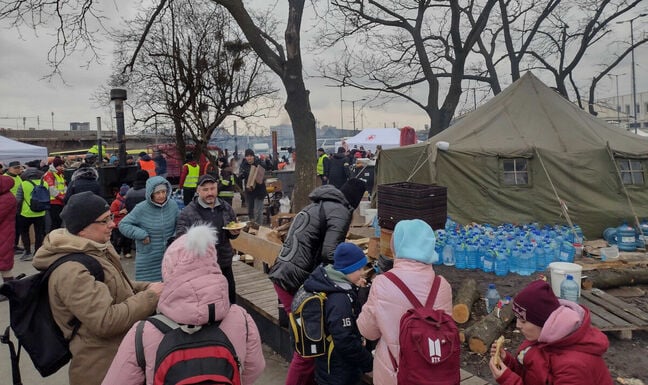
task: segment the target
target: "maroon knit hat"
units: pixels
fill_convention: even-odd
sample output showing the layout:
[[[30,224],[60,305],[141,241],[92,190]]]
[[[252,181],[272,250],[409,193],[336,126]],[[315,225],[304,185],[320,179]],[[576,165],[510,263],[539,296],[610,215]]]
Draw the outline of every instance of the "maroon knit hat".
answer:
[[[524,289],[517,294],[513,301],[512,308],[517,317],[533,324],[537,326],[542,327],[553,311],[555,311],[560,305],[558,300],[554,294],[550,285],[546,282],[542,280],[536,280],[527,285]]]

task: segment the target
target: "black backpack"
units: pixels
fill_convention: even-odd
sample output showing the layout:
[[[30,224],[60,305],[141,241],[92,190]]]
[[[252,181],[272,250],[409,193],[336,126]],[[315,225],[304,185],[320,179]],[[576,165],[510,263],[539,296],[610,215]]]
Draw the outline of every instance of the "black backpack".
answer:
[[[99,261],[87,254],[69,254],[58,259],[48,269],[29,276],[6,282],[0,288],[0,294],[4,295],[9,299],[10,311],[10,326],[6,328],[0,342],[8,344],[11,356],[13,381],[14,385],[21,384],[20,374],[18,365],[21,347],[24,347],[41,376],[46,377],[56,372],[70,361],[72,356],[69,350],[69,342],[76,334],[81,324],[79,320],[74,318],[67,323],[74,329],[70,339],[66,339],[54,319],[50,307],[48,292],[48,280],[53,271],[64,263],[69,262],[77,262],[84,265],[97,281],[104,281],[104,272]],[[18,340],[18,348],[17,352],[10,338],[10,327]]]
[[[52,209],[51,208],[49,189],[44,184],[44,182],[42,178],[39,185],[37,185],[31,180],[26,180],[34,186],[29,203],[30,210],[34,212],[40,212]]]
[[[200,326],[180,325],[162,314],[158,314],[138,323],[135,336],[135,346],[137,363],[145,374],[146,366],[143,343],[143,331],[146,321],[152,324],[165,335],[157,347],[153,385],[179,384],[226,384],[241,385],[240,363],[233,346],[229,339],[219,327],[220,323],[212,319],[208,324]],[[210,304],[210,314],[213,314],[214,305]]]
[[[324,309],[327,297],[325,292],[310,292],[304,289],[303,284],[296,293],[291,306],[292,311],[289,315],[290,326],[289,330],[295,343],[295,349],[303,358],[316,357],[328,354],[330,356],[333,346],[332,336],[326,332]]]

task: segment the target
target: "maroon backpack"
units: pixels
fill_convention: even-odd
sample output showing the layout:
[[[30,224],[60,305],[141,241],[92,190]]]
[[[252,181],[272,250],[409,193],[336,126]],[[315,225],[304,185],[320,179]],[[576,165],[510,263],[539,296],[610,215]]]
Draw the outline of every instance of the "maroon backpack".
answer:
[[[443,311],[432,309],[440,284],[440,277],[436,276],[424,307],[404,283],[392,271],[383,274],[398,287],[414,307],[410,309],[401,317],[399,332],[400,353],[398,363],[390,350],[389,353],[394,369],[397,373],[397,381],[399,385],[406,384],[429,385],[460,385],[460,343],[458,329],[453,319]]]

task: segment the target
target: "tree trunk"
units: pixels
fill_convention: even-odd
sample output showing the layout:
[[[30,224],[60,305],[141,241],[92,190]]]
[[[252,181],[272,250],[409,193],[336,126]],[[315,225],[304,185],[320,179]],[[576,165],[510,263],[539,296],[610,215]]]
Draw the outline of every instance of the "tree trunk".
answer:
[[[602,289],[606,289],[623,286],[630,286],[644,284],[648,284],[648,270],[644,267],[632,267],[634,268],[618,269],[590,270],[585,273],[588,276],[582,280],[582,287],[587,290],[594,288]]]
[[[292,199],[292,212],[297,212],[307,205],[311,203],[308,197],[309,193],[316,187],[316,175],[315,170],[316,160],[314,148],[316,150],[315,127],[315,120],[308,104],[308,92],[305,88],[302,82],[301,87],[293,85],[289,88],[288,84],[285,89],[290,90],[285,106],[292,123],[296,146],[297,155],[297,159],[295,167],[295,186]]]
[[[454,300],[454,304],[452,312],[452,317],[458,324],[462,324],[468,321],[470,317],[472,307],[475,301],[481,297],[477,289],[477,285],[475,279],[469,279],[464,281],[457,294]]]
[[[511,305],[510,303],[503,306],[500,310],[498,319],[498,311],[496,309],[481,320],[465,330],[465,338],[468,342],[470,351],[483,354],[489,351],[492,343],[505,331],[508,326],[515,318]]]

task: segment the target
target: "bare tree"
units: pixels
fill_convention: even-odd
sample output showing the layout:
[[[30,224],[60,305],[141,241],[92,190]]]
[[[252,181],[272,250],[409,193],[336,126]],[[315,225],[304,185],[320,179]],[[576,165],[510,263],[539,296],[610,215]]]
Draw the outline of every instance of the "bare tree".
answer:
[[[264,23],[262,19],[253,17],[241,0],[204,0],[223,5],[235,19],[250,45],[269,68],[280,77],[287,95],[286,102],[284,106],[292,122],[296,146],[299,152],[299,160],[296,166],[296,184],[292,209],[298,210],[309,203],[308,195],[315,186],[315,171],[316,123],[309,103],[309,92],[304,84],[301,50],[301,25],[305,0],[288,0],[288,15],[285,23],[284,46],[273,35],[273,25]],[[0,0],[0,19],[10,20],[15,27],[26,26],[37,29],[43,27],[46,16],[55,15],[56,29],[59,39],[50,54],[49,60],[56,72],[61,62],[77,49],[89,49],[96,53],[96,33],[98,28],[93,29],[89,25],[94,24],[101,26],[102,17],[95,0],[28,0],[18,1]],[[148,37],[148,32],[157,18],[168,5],[167,0],[158,0],[148,12],[148,21],[138,44],[142,46]],[[140,54],[136,48],[130,65],[133,66]]]
[[[219,6],[209,3],[194,3],[187,1],[177,1],[170,4],[150,26],[147,39],[140,46],[139,39],[149,19],[141,17],[135,20],[128,31],[121,34],[118,40],[117,63],[117,73],[113,78],[113,85],[126,86],[132,89],[130,101],[136,122],[162,124],[168,122],[174,126],[175,141],[181,154],[185,153],[185,137],[195,144],[194,154],[202,153],[215,163],[214,157],[207,149],[208,142],[227,117],[236,116],[243,119],[260,115],[273,105],[256,102],[274,97],[276,92],[268,78],[266,68],[247,42],[242,39],[240,32],[227,13]],[[139,50],[137,63],[131,71],[123,72],[124,67],[130,64],[135,50]]]
[[[362,90],[375,91],[378,95],[390,99],[397,97],[406,99],[424,110],[430,118],[430,137],[448,127],[457,108],[462,94],[462,82],[466,77],[465,69],[469,56],[481,33],[497,0],[471,1],[464,5],[455,0],[425,1],[405,0],[391,1],[333,0],[330,11],[336,21],[341,18],[345,21],[341,26],[330,24],[327,31],[323,32],[319,44],[326,47],[341,47],[346,58],[345,62],[330,62],[322,67],[322,75],[340,85],[351,86]],[[441,94],[446,90],[445,97]]]

